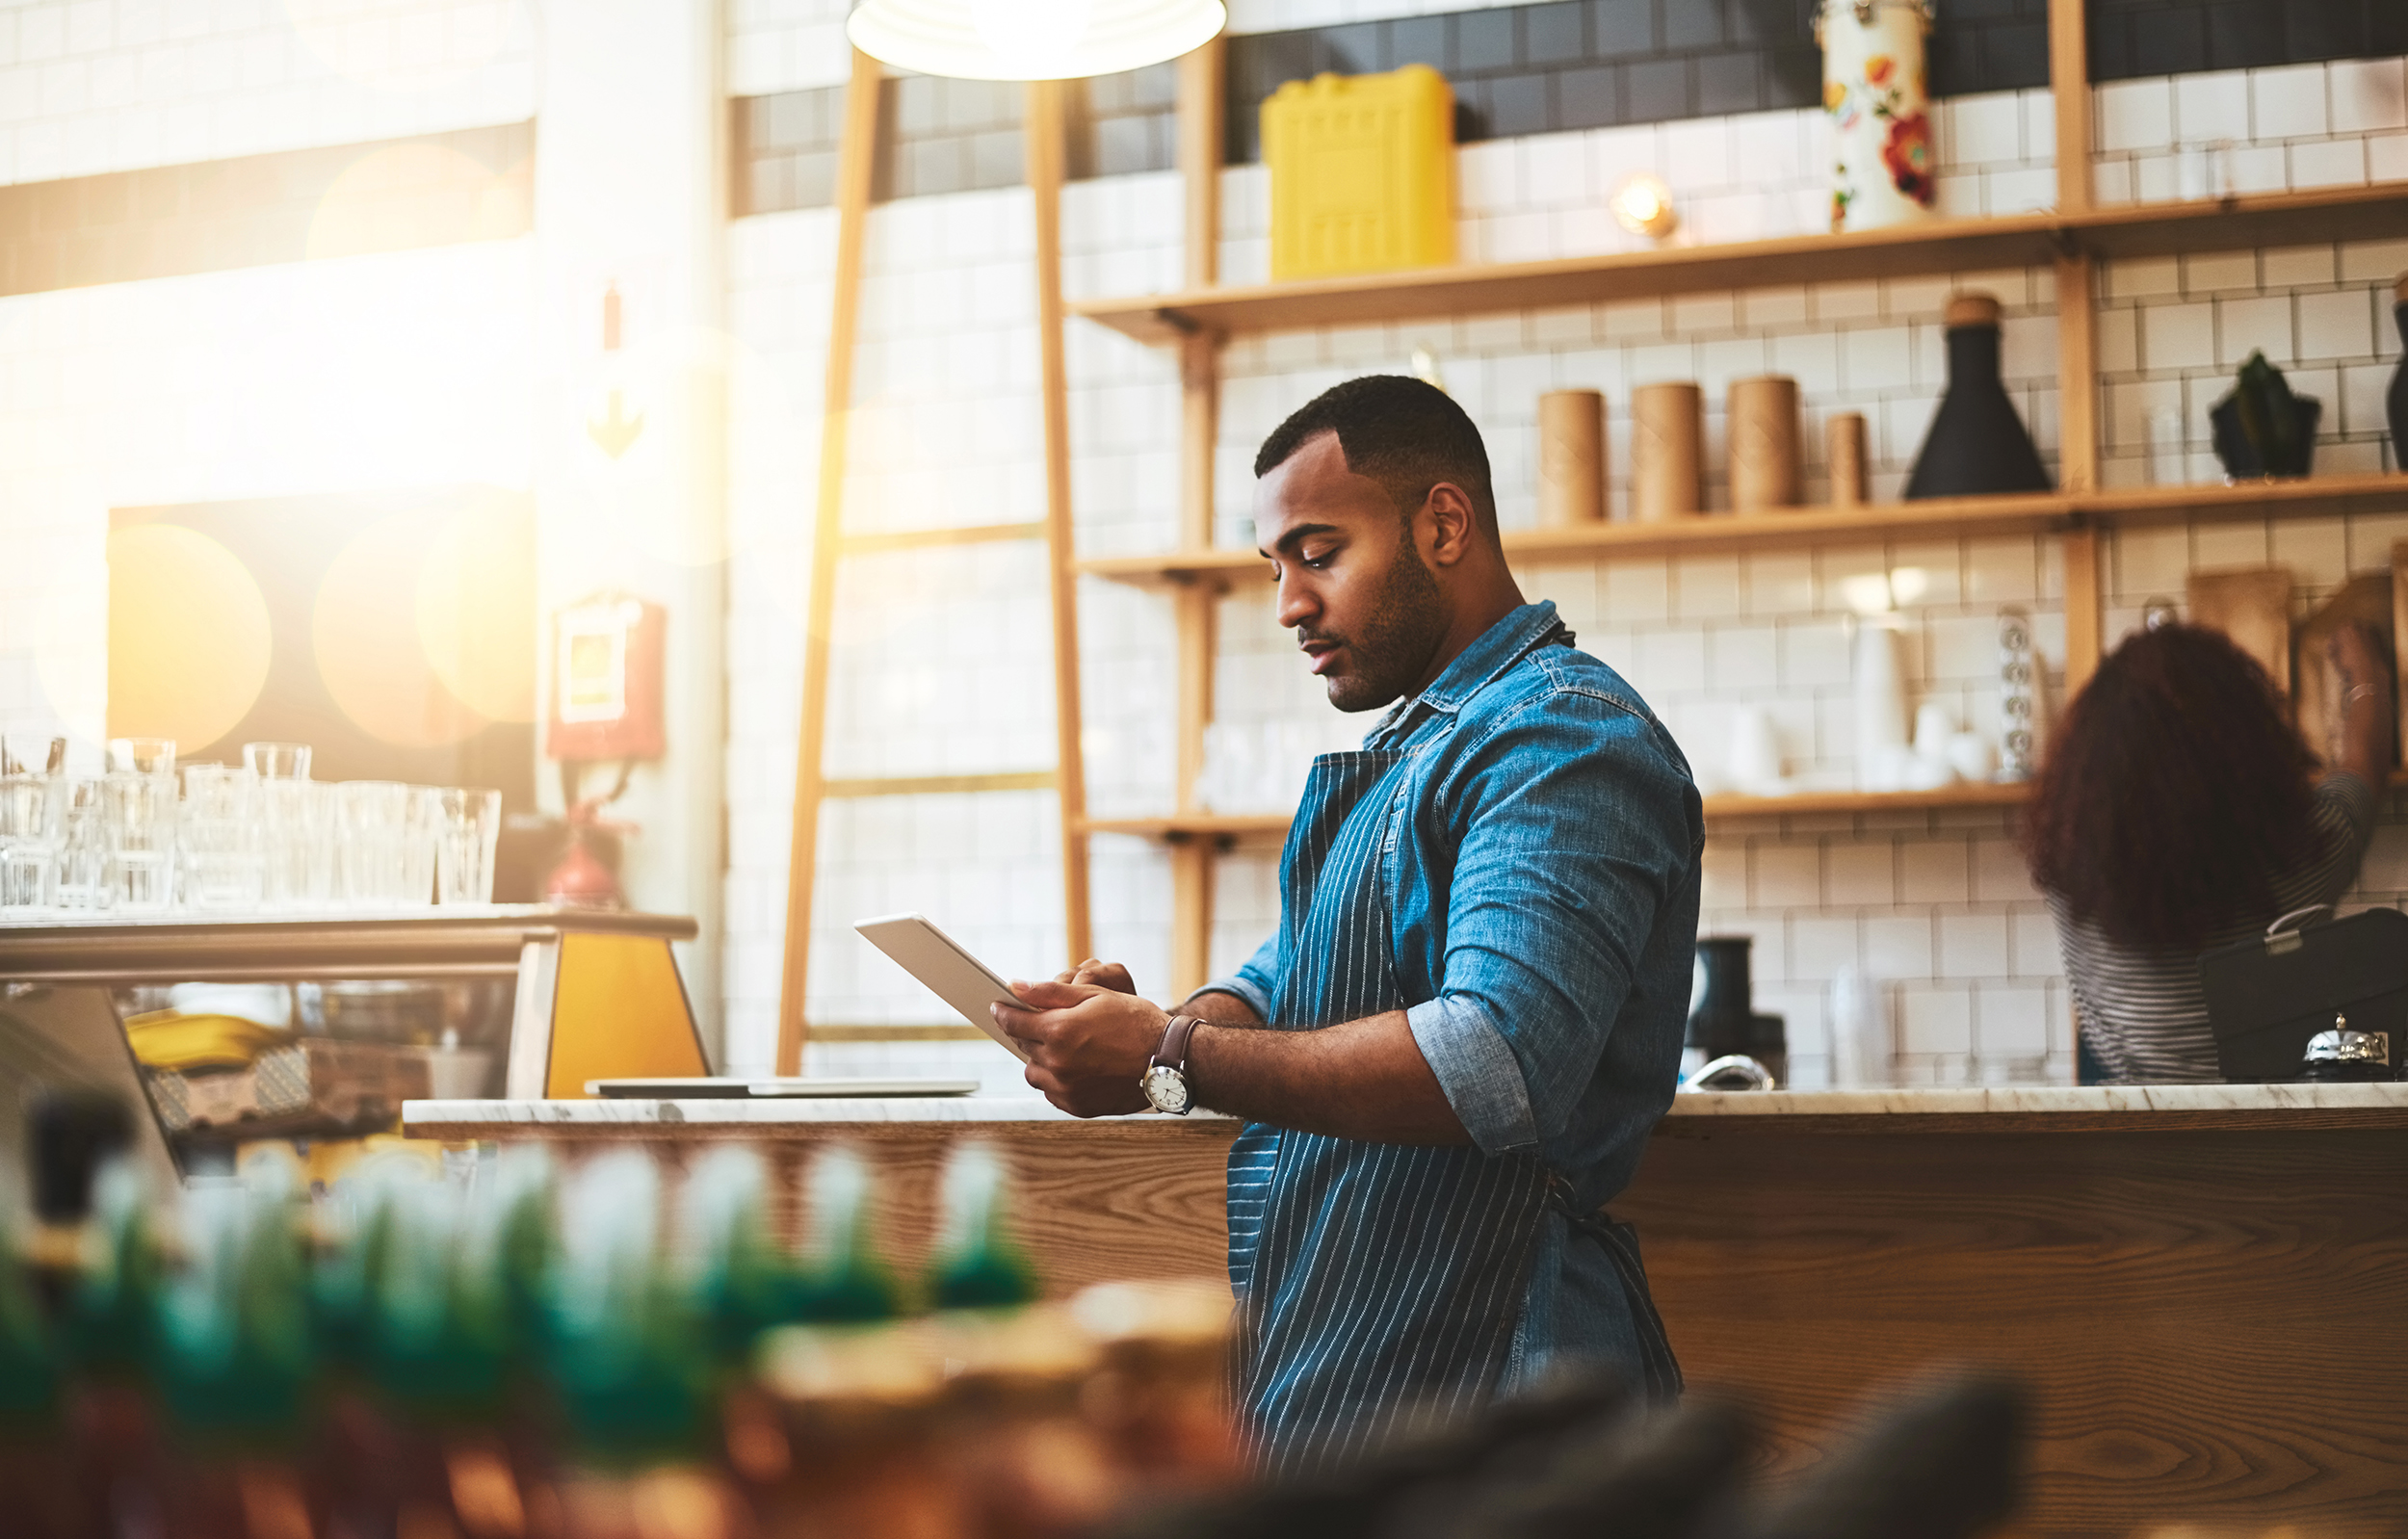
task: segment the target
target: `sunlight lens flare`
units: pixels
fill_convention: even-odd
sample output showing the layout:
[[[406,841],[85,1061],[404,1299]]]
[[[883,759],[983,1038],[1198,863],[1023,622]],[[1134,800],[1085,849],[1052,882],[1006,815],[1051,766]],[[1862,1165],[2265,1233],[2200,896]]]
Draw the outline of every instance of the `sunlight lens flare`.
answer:
[[[197,749],[231,732],[253,706],[267,681],[271,658],[271,624],[267,604],[256,581],[236,556],[203,534],[171,525],[146,524],[115,531],[106,541],[110,573],[107,720],[111,733],[169,737]]]

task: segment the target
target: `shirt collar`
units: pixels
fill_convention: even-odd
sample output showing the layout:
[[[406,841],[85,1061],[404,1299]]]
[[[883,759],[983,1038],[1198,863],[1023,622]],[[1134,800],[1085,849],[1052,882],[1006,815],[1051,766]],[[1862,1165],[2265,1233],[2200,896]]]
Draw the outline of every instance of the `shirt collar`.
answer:
[[[1536,647],[1561,632],[1570,640],[1552,600],[1523,605],[1495,622],[1451,662],[1421,694],[1401,701],[1374,727],[1373,737],[1378,737],[1417,717],[1424,705],[1436,713],[1452,714],[1473,695]]]

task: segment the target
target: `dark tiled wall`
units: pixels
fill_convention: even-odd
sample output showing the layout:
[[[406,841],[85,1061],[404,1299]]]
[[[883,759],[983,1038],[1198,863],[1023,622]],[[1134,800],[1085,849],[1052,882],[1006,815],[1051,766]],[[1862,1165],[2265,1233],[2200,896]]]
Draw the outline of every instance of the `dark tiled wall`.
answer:
[[[2093,79],[2111,80],[2408,53],[2408,0],[2088,0],[2088,50]]]
[[[881,199],[1020,185],[1023,180],[1022,88],[1016,84],[909,76],[896,79],[882,94],[882,120],[873,196]],[[845,88],[833,87],[739,99],[733,103],[732,206],[739,215],[832,203]],[[1168,169],[1175,163],[1175,65],[1166,65],[1074,83],[1068,105],[1067,173],[1073,180]]]
[[[1425,62],[1446,75],[1457,94],[1459,141],[1812,105],[1820,97],[1820,63],[1811,25],[1818,0],[1555,0],[1541,4],[1236,37],[1228,40],[1228,160],[1258,161],[1260,105],[1280,84],[1322,72],[1366,73]],[[2093,78],[2111,79],[2408,53],[2408,0],[2090,0],[2089,51]],[[878,177],[878,197],[1017,185],[1021,178],[1018,88],[912,77],[891,90]],[[830,202],[842,87],[737,101],[734,206],[741,215]],[[2047,85],[2047,0],[1939,0],[1930,48],[1932,91],[1941,97]],[[1070,174],[1081,177],[1166,169],[1173,164],[1173,72],[1168,65],[1092,81],[1075,117]]]
[[[1229,39],[1229,159],[1236,164],[1260,160],[1259,110],[1278,85],[1327,71],[1347,74],[1383,71],[1413,63],[1428,64],[1447,78],[1458,98],[1458,141],[1807,105],[1820,98],[1820,62],[1811,30],[1812,0],[1560,0],[1551,4],[1473,11]]]
[[[380,143],[304,150],[0,187],[0,296],[291,262],[308,257],[324,196],[341,174],[374,152],[421,143],[455,151],[466,161],[432,161],[432,173],[418,184],[379,189],[376,220],[347,220],[335,239],[341,254],[420,248],[470,239],[507,238],[531,232],[534,121]],[[317,229],[324,254],[327,231]]]

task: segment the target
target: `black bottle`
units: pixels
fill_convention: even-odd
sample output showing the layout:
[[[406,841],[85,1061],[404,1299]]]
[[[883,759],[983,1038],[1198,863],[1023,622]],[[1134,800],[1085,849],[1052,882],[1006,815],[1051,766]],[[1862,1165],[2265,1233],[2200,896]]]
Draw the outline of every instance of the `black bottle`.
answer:
[[[2000,302],[1985,294],[1961,294],[1951,299],[1946,312],[1949,383],[1917,459],[1904,494],[1908,500],[2050,491],[2054,484],[2002,380]]]
[[[2404,357],[2388,390],[2387,412],[2392,444],[2395,469],[2408,471],[2408,357]],[[2408,343],[2408,274],[2403,274],[2395,288],[2395,318],[2404,343]]]
[[[1728,1056],[1742,1056],[1758,1060],[1781,1083],[1787,1083],[1785,1023],[1781,1016],[1756,1013],[1752,1006],[1751,936],[1700,937],[1696,951],[1704,975],[1704,990],[1688,1019],[1686,1043],[1708,1062]]]

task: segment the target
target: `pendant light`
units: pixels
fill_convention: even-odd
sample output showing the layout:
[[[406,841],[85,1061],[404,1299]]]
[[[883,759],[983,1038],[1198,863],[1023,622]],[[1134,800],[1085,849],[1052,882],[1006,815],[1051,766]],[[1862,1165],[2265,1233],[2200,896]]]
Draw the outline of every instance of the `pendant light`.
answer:
[[[1131,70],[1184,55],[1218,34],[1227,20],[1222,0],[865,0],[847,21],[848,38],[855,47],[894,67],[929,75],[995,80],[1071,79]]]

